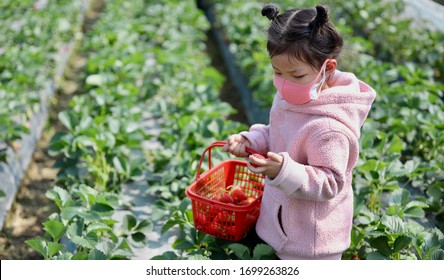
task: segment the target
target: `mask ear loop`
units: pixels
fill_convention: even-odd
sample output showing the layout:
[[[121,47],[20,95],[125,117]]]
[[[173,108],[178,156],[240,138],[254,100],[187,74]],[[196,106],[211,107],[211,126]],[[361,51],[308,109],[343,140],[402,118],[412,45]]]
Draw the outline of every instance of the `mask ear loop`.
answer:
[[[321,80],[317,83],[314,84],[310,91],[310,98],[314,100],[315,100],[319,97],[318,88],[321,89],[324,84],[326,80],[326,65],[329,60],[328,58],[324,63],[322,67],[322,76]]]

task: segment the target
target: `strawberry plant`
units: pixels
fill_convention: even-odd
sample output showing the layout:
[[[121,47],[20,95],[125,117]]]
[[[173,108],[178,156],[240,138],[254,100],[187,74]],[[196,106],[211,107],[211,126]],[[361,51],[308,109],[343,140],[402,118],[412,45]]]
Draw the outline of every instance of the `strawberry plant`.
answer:
[[[132,255],[130,246],[146,246],[146,234],[151,230],[152,224],[147,220],[137,222],[133,215],[126,215],[121,225],[117,227],[118,221],[112,218],[120,203],[118,195],[111,193],[99,192],[92,188],[85,185],[81,185],[69,192],[62,188],[56,187],[48,192],[47,196],[59,207],[60,213],[55,213],[43,224],[46,235],[25,241],[29,246],[41,253],[44,259],[127,259]]]
[[[59,259],[129,259],[132,255],[132,247],[146,246],[146,235],[151,229],[151,221],[147,220],[137,221],[133,214],[128,214],[121,221],[114,218],[116,212],[129,207],[121,203],[120,190],[122,185],[132,180],[140,178],[145,165],[141,143],[148,138],[141,127],[139,121],[142,116],[142,104],[146,97],[135,85],[142,82],[141,77],[146,71],[145,59],[141,56],[145,47],[126,30],[131,30],[132,26],[127,24],[115,25],[116,18],[120,18],[122,23],[126,23],[127,15],[136,15],[144,3],[140,1],[122,6],[120,1],[108,4],[102,17],[85,37],[83,52],[90,53],[87,64],[84,93],[73,98],[68,109],[59,113],[59,119],[66,129],[57,132],[51,140],[50,154],[57,158],[56,166],[59,170],[54,189],[46,194],[59,206],[59,212],[52,214],[44,224],[45,236],[27,241],[28,245],[40,252],[44,258]],[[111,38],[115,32],[125,40],[110,44],[105,38]],[[129,54],[125,51],[132,42],[139,49]]]
[[[82,17],[82,1],[49,1],[42,5],[36,5],[36,1],[30,0],[18,2],[7,0],[0,3],[0,8],[2,12],[0,16],[0,39],[2,43],[0,47],[0,104],[0,141],[7,143],[11,148],[13,142],[21,139],[24,134],[29,132],[29,122],[33,115],[41,110],[40,105],[47,102],[49,91],[52,91],[60,75],[56,59],[61,57],[57,53],[62,52],[73,39],[79,30]],[[0,158],[5,158],[6,149],[1,149]]]
[[[249,236],[240,242],[232,242],[216,238],[210,235],[204,234],[193,227],[193,215],[191,209],[189,209],[189,199],[183,199],[179,206],[172,208],[172,215],[162,229],[165,232],[172,227],[175,226],[180,228],[180,235],[174,245],[175,251],[169,251],[153,258],[154,259],[243,259],[247,260],[254,259],[258,260],[263,259],[275,259],[274,251],[271,246],[261,243],[253,236]]]

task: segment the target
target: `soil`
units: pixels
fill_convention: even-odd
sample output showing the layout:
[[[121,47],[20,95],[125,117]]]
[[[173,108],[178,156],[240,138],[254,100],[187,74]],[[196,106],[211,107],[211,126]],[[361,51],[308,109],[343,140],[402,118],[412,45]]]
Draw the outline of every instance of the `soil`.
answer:
[[[64,76],[59,83],[58,89],[55,93],[50,105],[47,123],[38,142],[13,204],[5,220],[0,236],[0,260],[23,260],[42,259],[42,256],[23,242],[27,240],[44,235],[42,224],[48,217],[52,213],[57,211],[56,205],[46,197],[46,192],[54,187],[57,173],[57,169],[52,167],[55,162],[55,158],[49,156],[48,151],[49,142],[56,131],[63,130],[63,126],[58,122],[58,113],[68,107],[69,101],[73,95],[83,92],[84,69],[86,61],[85,55],[79,52],[77,47],[74,47],[72,54],[65,68]],[[86,15],[82,29],[84,33],[88,32],[100,13],[104,6],[103,0],[90,0],[90,8]]]

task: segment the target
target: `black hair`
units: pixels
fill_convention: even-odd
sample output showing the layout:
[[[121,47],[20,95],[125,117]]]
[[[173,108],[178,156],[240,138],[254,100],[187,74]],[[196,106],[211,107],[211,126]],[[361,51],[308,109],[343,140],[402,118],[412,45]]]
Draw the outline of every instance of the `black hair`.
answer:
[[[315,9],[290,9],[279,15],[279,9],[273,5],[267,5],[262,10],[262,15],[273,21],[267,32],[268,36],[267,49],[270,57],[277,55],[286,54],[293,58],[306,62],[318,70],[327,58],[332,58],[336,59],[339,55],[343,46],[343,39],[333,26],[329,19],[327,9],[321,5],[317,5]]]

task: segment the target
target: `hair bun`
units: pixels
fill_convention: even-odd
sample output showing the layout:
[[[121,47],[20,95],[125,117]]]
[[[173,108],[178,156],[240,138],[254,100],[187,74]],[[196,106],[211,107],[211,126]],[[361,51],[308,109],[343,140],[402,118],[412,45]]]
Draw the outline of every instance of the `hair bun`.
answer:
[[[277,17],[279,13],[279,9],[276,6],[272,5],[266,5],[262,10],[262,16],[266,16],[269,20],[273,20]]]
[[[325,7],[320,5],[317,5],[316,8],[316,16],[310,23],[309,25],[312,29],[314,34],[315,33],[319,30],[320,26],[321,27],[329,21],[328,13]]]

